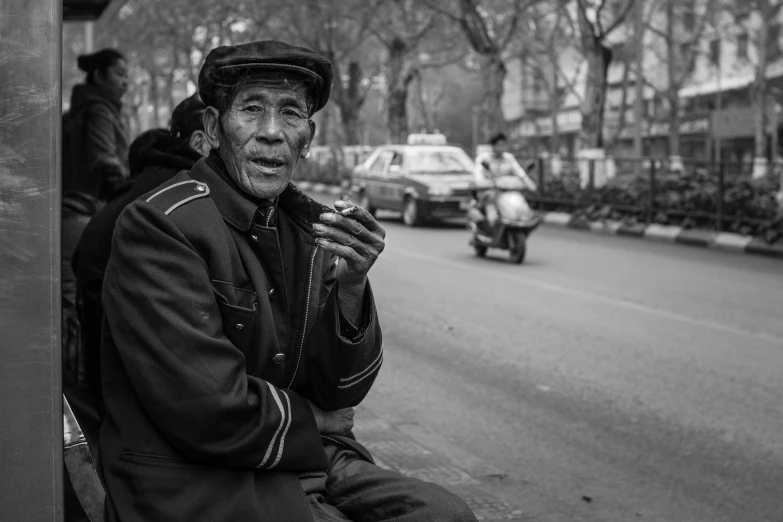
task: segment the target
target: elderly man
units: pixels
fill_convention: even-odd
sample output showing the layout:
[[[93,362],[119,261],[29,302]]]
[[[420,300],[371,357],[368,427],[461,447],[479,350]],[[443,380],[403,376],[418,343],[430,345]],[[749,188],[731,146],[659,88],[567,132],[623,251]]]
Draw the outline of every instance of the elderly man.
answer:
[[[199,76],[199,93],[208,107],[204,116],[206,135],[213,150],[210,156],[130,205],[118,221],[103,292],[106,320],[102,357],[106,414],[100,441],[110,520],[154,521],[476,520],[463,502],[440,487],[375,467],[369,454],[351,436],[353,409],[370,390],[382,362],[381,332],[367,273],[384,247],[385,232],[366,210],[347,211],[354,206],[346,199],[335,203],[338,213],[313,201],[289,184],[299,160],[306,157],[316,128],[310,117],[327,103],[332,77],[330,62],[307,49],[269,41],[212,50]]]

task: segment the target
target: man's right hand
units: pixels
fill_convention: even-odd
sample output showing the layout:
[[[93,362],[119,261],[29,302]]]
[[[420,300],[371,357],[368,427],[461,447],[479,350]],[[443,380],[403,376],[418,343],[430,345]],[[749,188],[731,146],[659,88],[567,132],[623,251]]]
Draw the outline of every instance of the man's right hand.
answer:
[[[354,408],[347,408],[330,412],[324,411],[319,408],[312,402],[308,401],[312,410],[320,434],[330,434],[347,435],[352,429],[354,425],[354,418],[355,412]]]

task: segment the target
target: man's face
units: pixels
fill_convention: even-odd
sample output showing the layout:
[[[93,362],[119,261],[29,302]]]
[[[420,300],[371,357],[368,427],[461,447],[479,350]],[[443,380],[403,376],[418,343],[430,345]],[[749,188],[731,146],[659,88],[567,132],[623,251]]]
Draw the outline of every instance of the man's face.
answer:
[[[292,178],[299,159],[304,156],[309,148],[315,128],[308,116],[308,97],[305,85],[293,78],[256,76],[243,81],[229,110],[220,116],[217,132],[218,143],[212,143],[212,147],[217,147],[229,174],[244,191],[259,198],[268,199],[276,197],[283,192]]]

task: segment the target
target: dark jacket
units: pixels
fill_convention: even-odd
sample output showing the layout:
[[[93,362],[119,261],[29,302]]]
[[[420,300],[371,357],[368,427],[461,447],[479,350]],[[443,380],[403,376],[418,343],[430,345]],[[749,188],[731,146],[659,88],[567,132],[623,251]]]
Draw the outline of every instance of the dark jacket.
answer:
[[[95,215],[83,231],[73,258],[73,270],[76,275],[77,287],[78,316],[81,326],[81,357],[84,362],[84,379],[96,401],[96,409],[102,413],[102,396],[100,378],[100,351],[103,311],[101,292],[104,275],[110,257],[112,235],[118,218],[128,204],[170,179],[180,171],[191,169],[201,157],[188,143],[161,130],[139,150],[138,157],[132,158],[134,166],[140,172],[132,184],[108,202],[106,206]]]
[[[102,89],[94,85],[87,84],[75,86],[72,93],[70,111],[63,117],[63,193],[74,192],[82,192],[104,200],[128,175],[128,139],[127,130],[121,115],[121,103],[113,99]]]
[[[103,291],[106,320],[102,350],[103,387],[106,410],[100,441],[108,498],[109,521],[305,521],[312,517],[297,475],[324,472],[328,460],[307,398],[326,411],[357,405],[369,391],[382,362],[381,334],[370,286],[365,293],[365,314],[357,328],[344,318],[337,303],[336,258],[316,245],[311,226],[326,209],[291,186],[272,204],[248,200],[225,174],[221,163],[214,155],[128,206],[118,221]]]

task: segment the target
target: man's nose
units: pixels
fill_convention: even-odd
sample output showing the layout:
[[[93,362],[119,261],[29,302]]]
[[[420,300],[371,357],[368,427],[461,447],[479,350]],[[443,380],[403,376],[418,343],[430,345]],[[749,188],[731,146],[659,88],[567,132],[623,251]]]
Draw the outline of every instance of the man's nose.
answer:
[[[257,135],[257,140],[272,143],[283,141],[284,138],[282,125],[283,123],[279,114],[274,110],[268,110],[261,113],[259,119]]]

